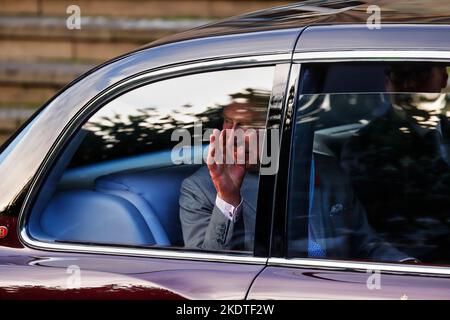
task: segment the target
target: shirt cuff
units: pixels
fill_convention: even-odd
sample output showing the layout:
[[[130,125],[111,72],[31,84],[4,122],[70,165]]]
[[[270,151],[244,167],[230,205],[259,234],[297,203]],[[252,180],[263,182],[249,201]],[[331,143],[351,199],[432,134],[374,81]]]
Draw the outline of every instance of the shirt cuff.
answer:
[[[223,200],[222,200],[217,194],[215,203],[217,207],[222,213],[228,219],[233,222],[236,222],[239,218],[242,210],[242,206],[243,200],[241,196],[241,201],[237,207],[235,207],[232,205]]]

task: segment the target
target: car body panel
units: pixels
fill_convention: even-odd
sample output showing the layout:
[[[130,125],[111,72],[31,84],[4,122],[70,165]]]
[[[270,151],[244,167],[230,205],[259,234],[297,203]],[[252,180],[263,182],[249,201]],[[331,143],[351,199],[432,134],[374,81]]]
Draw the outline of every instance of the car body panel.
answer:
[[[248,295],[248,299],[285,299],[289,300],[302,299],[355,299],[359,300],[366,299],[387,299],[391,300],[410,299],[418,300],[423,299],[449,299],[450,277],[445,277],[418,275],[376,273],[372,270],[357,271],[353,270],[338,270],[318,268],[269,266],[260,275],[254,283]]]
[[[234,263],[191,261],[183,260],[104,255],[49,252],[25,248],[21,249],[6,248],[0,251],[0,299],[118,299],[244,299],[252,281],[265,265],[240,264],[238,268]],[[80,283],[74,281],[75,271],[79,269]]]

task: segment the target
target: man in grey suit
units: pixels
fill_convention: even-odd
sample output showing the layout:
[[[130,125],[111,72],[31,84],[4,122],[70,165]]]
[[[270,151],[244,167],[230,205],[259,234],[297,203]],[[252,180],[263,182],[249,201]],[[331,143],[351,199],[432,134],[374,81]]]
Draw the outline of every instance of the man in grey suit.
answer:
[[[250,163],[248,147],[238,148],[235,155],[245,152],[245,164],[217,162],[216,154],[221,153],[224,157],[228,146],[235,144],[232,132],[237,128],[241,128],[245,131],[249,128],[260,127],[266,113],[243,104],[232,104],[224,108],[224,122],[222,131],[215,130],[210,137],[207,164],[182,182],[180,198],[180,216],[185,246],[191,248],[198,248],[208,250],[240,250],[253,251],[258,182],[258,163]],[[333,167],[325,157],[316,154],[314,161],[319,172],[327,172],[326,176],[334,178],[324,180],[314,193],[314,212],[310,212],[310,235],[308,243],[308,255],[312,257],[355,258],[382,261],[406,261],[412,259],[376,237],[368,223],[363,210],[338,167]],[[252,151],[259,153],[258,149]]]
[[[249,162],[248,145],[250,137],[246,136],[247,148],[235,147],[234,134],[237,129],[248,133],[252,129],[259,129],[264,127],[267,108],[256,107],[247,103],[233,103],[223,108],[224,119],[223,131],[215,130],[211,136],[207,164],[182,182],[180,200],[180,216],[185,246],[210,250],[252,250],[253,244],[256,210],[259,165],[257,161]],[[226,149],[239,152],[241,156],[246,158],[245,163],[231,163],[227,161]],[[252,151],[258,154],[258,149]],[[218,160],[219,152],[222,157]],[[239,157],[235,153],[233,158]]]

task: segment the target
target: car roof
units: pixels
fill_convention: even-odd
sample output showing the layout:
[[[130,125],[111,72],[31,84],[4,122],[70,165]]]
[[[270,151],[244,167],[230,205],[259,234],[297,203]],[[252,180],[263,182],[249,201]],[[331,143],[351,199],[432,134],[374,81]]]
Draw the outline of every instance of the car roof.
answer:
[[[381,51],[385,50],[408,51],[446,51],[450,50],[450,42],[446,40],[450,38],[450,25],[443,25],[395,24],[383,24],[377,29],[370,29],[364,24],[357,25],[312,26],[307,28],[303,31],[295,48],[295,52],[315,52],[359,50]]]
[[[311,26],[365,24],[372,13],[370,6],[377,5],[380,9],[381,25],[388,24],[428,24],[437,25],[450,24],[450,7],[446,1],[438,0],[400,0],[396,1],[388,0],[365,0],[361,1],[339,0],[324,1],[320,0],[311,0],[295,4],[263,10],[230,18],[190,30],[152,42],[144,47],[152,47],[170,43],[193,39],[263,31],[283,29],[295,29],[300,30]]]

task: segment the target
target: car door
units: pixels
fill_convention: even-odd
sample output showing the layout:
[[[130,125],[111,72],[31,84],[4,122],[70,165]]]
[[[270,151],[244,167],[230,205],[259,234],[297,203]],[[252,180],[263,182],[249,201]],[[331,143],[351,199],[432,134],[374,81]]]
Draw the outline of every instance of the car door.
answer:
[[[315,61],[314,54],[297,54],[289,87],[290,97],[284,117],[284,130],[291,133],[283,135],[280,164],[272,207],[274,211],[272,251],[268,264],[255,281],[248,295],[248,299],[449,299],[450,273],[448,250],[449,227],[446,185],[448,166],[444,161],[448,99],[448,76],[450,56],[445,52],[427,52],[428,60],[417,57],[423,53],[416,51],[398,53],[387,50],[373,53],[361,51],[340,52],[338,59],[335,52],[322,52]],[[441,139],[433,157],[426,155],[425,145],[433,145],[425,134],[438,127]],[[392,113],[404,115],[401,122],[392,122]],[[435,161],[443,165],[430,170],[425,170]],[[413,83],[407,90],[401,86]]]
[[[2,247],[0,297],[5,298],[70,298],[244,299],[254,278],[267,265],[268,217],[256,218],[255,250],[204,250],[185,246],[180,218],[179,196],[182,181],[204,166],[203,157],[207,148],[208,136],[203,137],[206,129],[221,128],[223,124],[222,108],[231,103],[257,104],[263,113],[280,114],[290,63],[277,65],[269,59],[260,62],[257,58],[247,65],[222,70],[220,61],[209,63],[206,69],[199,63],[158,72],[161,80],[155,81],[154,75],[142,76],[120,95],[85,110],[68,126],[32,184],[21,215],[18,230],[23,247],[19,243],[14,247]],[[279,123],[279,118],[269,121],[273,126]]]

